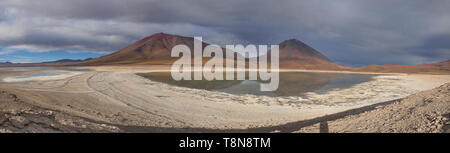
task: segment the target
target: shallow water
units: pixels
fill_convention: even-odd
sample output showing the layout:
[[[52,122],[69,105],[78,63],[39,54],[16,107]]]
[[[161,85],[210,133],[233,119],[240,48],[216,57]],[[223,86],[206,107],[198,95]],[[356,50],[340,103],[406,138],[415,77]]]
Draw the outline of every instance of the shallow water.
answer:
[[[357,84],[369,81],[373,75],[361,74],[324,73],[302,72],[280,72],[280,78],[279,87],[276,91],[264,92],[260,91],[260,85],[261,81],[257,80],[214,80],[210,81],[204,80],[188,80],[174,81],[169,72],[152,72],[154,73],[138,74],[151,80],[169,84],[184,87],[199,89],[204,89],[212,91],[217,91],[234,94],[247,94],[271,96],[302,96],[308,92],[325,93],[331,90],[342,89],[349,88]]]
[[[61,74],[59,73],[54,73],[44,72],[42,73],[35,73],[27,75],[19,76],[14,77],[20,79],[35,77],[48,76],[56,76]]]
[[[22,71],[39,70],[55,70],[72,71],[93,71],[90,69],[74,67],[0,67],[0,70],[7,70]]]

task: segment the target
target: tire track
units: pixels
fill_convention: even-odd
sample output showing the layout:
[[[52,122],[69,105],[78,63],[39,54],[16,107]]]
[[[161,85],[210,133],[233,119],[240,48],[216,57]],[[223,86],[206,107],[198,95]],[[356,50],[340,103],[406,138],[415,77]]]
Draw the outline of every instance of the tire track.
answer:
[[[154,116],[156,116],[160,118],[166,119],[166,121],[174,121],[180,123],[178,124],[186,125],[186,123],[180,120],[175,119],[164,115],[159,114],[155,112],[152,112],[142,108],[142,106],[136,106],[137,104],[130,103],[123,100],[117,98],[106,93],[103,93],[107,90],[111,90],[111,91],[119,93],[121,95],[130,95],[125,92],[124,92],[117,88],[112,84],[108,84],[104,89],[97,89],[90,83],[92,82],[96,82],[91,80],[96,76],[100,74],[104,75],[106,73],[115,73],[113,72],[97,72],[88,78],[86,81],[87,84],[90,89],[96,91],[96,93],[100,94],[109,98],[117,101],[124,104],[129,107],[134,108],[132,109],[138,110],[151,115]],[[143,101],[147,102],[145,101],[147,100],[137,97],[131,97]],[[104,80],[100,80],[106,82],[106,77],[100,77]]]

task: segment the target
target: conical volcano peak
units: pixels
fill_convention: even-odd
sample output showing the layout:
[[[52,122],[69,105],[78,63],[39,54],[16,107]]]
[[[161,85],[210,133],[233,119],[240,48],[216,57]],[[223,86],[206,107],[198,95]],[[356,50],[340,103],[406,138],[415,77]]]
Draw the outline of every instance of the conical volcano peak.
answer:
[[[189,38],[187,37],[186,37],[175,35],[164,33],[160,32],[162,33],[157,33],[144,38],[137,42],[157,41],[168,40],[180,39]]]
[[[326,61],[330,61],[329,59],[318,51],[304,43],[296,39],[291,39],[283,41],[279,44],[280,52],[281,56],[285,55],[286,57],[284,58],[297,58],[302,59],[306,57],[309,58],[315,58]]]
[[[301,47],[306,46],[310,47],[309,46],[300,41],[296,39],[288,39],[290,40],[286,40],[280,43],[280,48],[285,47]]]
[[[150,36],[147,38],[158,39],[168,38],[177,37],[184,37],[182,36],[175,35],[164,33],[160,32],[162,33],[157,33]]]

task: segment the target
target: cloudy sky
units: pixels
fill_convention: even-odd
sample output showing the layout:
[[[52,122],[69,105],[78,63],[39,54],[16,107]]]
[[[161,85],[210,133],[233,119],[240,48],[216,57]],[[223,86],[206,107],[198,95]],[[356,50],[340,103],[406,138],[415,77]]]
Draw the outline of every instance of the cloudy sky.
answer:
[[[345,65],[360,66],[370,64],[421,64],[442,61],[450,59],[450,1],[446,0],[270,0],[220,0],[187,0],[183,1],[167,0],[162,1],[136,0],[21,0],[0,0],[0,61],[27,62],[34,62],[54,60],[62,58],[78,59],[101,56],[118,50],[135,41],[152,34],[160,32],[188,36],[202,36],[205,41],[221,45],[228,44],[277,44],[284,40],[294,38],[302,41],[323,53],[334,61]]]

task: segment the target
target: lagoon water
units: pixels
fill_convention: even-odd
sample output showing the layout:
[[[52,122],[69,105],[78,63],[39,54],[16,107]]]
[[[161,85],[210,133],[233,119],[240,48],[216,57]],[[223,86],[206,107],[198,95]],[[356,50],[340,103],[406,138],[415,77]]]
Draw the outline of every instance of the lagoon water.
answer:
[[[308,92],[325,93],[331,90],[349,88],[357,84],[369,81],[373,75],[361,74],[326,73],[300,72],[280,72],[280,78],[279,87],[276,91],[264,92],[260,91],[260,83],[263,81],[255,80],[214,80],[210,81],[206,80],[188,80],[174,81],[169,72],[152,72],[154,73],[138,74],[151,80],[169,84],[177,86],[200,89],[204,89],[212,91],[218,91],[233,94],[247,94],[271,96],[302,96]]]
[[[18,78],[21,79],[26,78],[36,77],[47,76],[56,76],[60,74],[61,73],[54,73],[45,72],[41,73],[33,73],[28,75],[18,76],[14,78]]]
[[[177,86],[223,92],[233,94],[243,94],[262,95],[275,97],[276,96],[302,96],[308,92],[313,92],[321,94],[332,90],[349,88],[357,84],[371,80],[374,75],[364,74],[328,73],[300,72],[280,72],[280,80],[278,89],[275,91],[266,92],[260,91],[260,85],[264,81],[256,80],[214,80],[210,81],[206,80],[185,80],[177,81],[173,80],[169,72],[151,72],[153,73],[137,74],[152,80]],[[10,69],[19,71],[40,70],[52,70],[75,71],[91,71],[88,69],[79,68],[73,67],[9,67],[0,69]],[[20,79],[33,77],[50,76],[56,76],[62,74],[59,72],[44,72],[46,71],[15,77]]]
[[[0,70],[6,70],[23,71],[40,70],[55,70],[72,71],[91,71],[90,69],[74,67],[0,67]]]
[[[40,77],[49,77],[56,76],[69,73],[70,72],[90,71],[92,71],[93,70],[83,68],[73,67],[0,67],[0,70],[6,70],[22,72],[32,72],[31,74],[29,73],[25,75],[13,76],[9,78],[14,79],[24,79]]]

